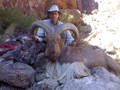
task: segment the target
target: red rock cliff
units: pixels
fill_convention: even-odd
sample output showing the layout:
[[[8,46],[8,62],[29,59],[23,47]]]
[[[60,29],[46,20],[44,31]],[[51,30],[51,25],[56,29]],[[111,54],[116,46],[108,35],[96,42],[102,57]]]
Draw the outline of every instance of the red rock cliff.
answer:
[[[93,11],[89,9],[94,9],[92,8],[91,8],[93,4],[93,1],[95,0],[0,0],[0,7],[4,8],[15,7],[19,7],[22,11],[23,9],[24,15],[28,15],[35,14],[39,16],[41,16],[41,13],[46,12],[47,9],[51,7],[50,6],[53,4],[57,4],[58,5],[60,9],[78,9],[82,12],[84,9],[89,12],[89,11]]]

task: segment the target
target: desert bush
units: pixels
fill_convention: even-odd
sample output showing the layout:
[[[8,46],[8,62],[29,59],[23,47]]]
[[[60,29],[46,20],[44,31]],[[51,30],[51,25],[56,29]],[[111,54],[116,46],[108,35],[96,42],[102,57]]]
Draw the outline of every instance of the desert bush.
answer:
[[[34,16],[29,16],[23,17],[23,13],[22,10],[18,9],[20,8],[14,7],[16,8],[8,8],[4,9],[0,8],[0,35],[3,35],[5,31],[11,23],[15,23],[16,25],[16,30],[19,29],[21,31],[23,31],[30,26],[30,24],[34,22],[36,19]]]
[[[43,12],[41,12],[40,17],[41,20],[48,18],[46,14]]]
[[[29,28],[30,25],[36,20],[37,20],[37,18],[33,16],[28,16],[26,17],[21,17],[21,18],[17,24],[16,27],[16,29],[20,29],[18,30],[23,31]]]
[[[5,30],[6,29],[7,29],[10,24],[13,23],[17,23],[22,15],[22,11],[21,11],[16,7],[14,8],[8,8],[4,9],[0,8],[0,34],[4,34]]]
[[[73,21],[75,17],[71,14],[70,14],[66,11],[59,17],[60,21],[67,22],[71,23],[72,19]]]

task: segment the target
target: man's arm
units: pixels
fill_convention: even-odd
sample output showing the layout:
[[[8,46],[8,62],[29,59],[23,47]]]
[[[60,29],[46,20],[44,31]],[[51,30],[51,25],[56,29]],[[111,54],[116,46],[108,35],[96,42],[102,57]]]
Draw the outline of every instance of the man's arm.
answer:
[[[67,38],[67,42],[69,46],[76,46],[76,41],[75,43],[74,39],[71,34],[70,31],[67,30],[66,33]]]
[[[38,41],[43,42],[41,41],[45,40],[46,33],[42,28],[38,28],[37,35],[32,36],[32,41]]]
[[[38,28],[37,34],[36,37],[39,41],[41,41],[45,40],[46,33],[45,32],[42,28]]]

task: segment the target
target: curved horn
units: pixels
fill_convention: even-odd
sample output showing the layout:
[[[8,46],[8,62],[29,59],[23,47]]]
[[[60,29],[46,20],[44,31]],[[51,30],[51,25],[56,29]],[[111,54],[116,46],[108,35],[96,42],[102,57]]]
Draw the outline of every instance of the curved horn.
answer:
[[[39,20],[35,21],[32,25],[31,30],[31,34],[34,35],[34,33],[35,29],[39,27],[43,28],[46,32],[47,34],[54,31],[53,28],[49,27],[46,23],[41,20]]]
[[[66,23],[61,25],[60,25],[55,28],[56,29],[55,32],[60,34],[67,30],[73,31],[73,32],[75,35],[75,41],[78,39],[79,35],[79,34],[78,30],[76,26],[70,23]]]

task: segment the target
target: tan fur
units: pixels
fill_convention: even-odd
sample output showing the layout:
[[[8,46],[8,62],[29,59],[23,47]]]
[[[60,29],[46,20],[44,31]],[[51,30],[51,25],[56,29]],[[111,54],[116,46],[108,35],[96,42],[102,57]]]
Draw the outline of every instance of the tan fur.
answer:
[[[54,29],[48,25],[44,22],[40,20],[36,21],[35,21],[32,26],[31,31],[32,36],[34,36],[34,32],[37,27],[41,27],[42,28],[46,31],[47,35],[47,48],[45,52],[45,54],[49,59],[52,63],[56,62],[56,61],[61,64],[66,63],[71,63],[80,61],[81,62],[86,66],[89,68],[95,67],[98,66],[102,66],[108,69],[109,68],[113,70],[113,71],[119,73],[120,75],[120,66],[110,57],[104,54],[105,53],[100,51],[102,50],[94,50],[90,48],[81,48],[65,46],[63,43],[62,38],[61,40],[60,34],[67,30],[73,31],[74,32],[75,40],[77,40],[79,35],[78,31],[75,25],[74,25],[70,23],[63,24],[56,27]]]
[[[119,73],[120,75],[120,66],[110,57],[104,54],[104,51],[103,51],[99,49],[95,49],[97,50],[90,48],[81,48],[66,46],[63,44],[62,39],[61,39],[59,34],[49,34],[47,40],[48,40],[47,51],[46,51],[48,54],[50,59],[52,59],[53,58],[53,54],[54,55],[54,59],[57,60],[58,63],[62,64],[67,63],[71,63],[80,61],[86,66],[89,68],[100,66],[102,66],[106,68],[106,69],[110,68],[111,69],[115,72]],[[49,45],[52,44],[51,46]]]
[[[58,81],[66,83],[64,82],[66,82],[74,78],[79,78],[83,77],[88,76],[90,75],[90,71],[89,70],[83,63],[79,62],[75,62],[71,64],[70,63],[62,64],[57,63],[59,62],[53,63],[49,62],[47,65],[46,70],[46,76]]]

